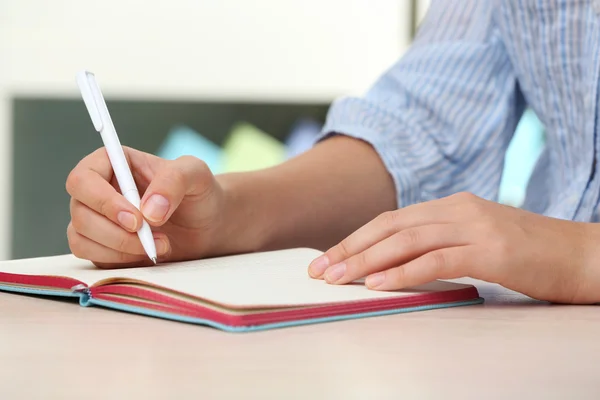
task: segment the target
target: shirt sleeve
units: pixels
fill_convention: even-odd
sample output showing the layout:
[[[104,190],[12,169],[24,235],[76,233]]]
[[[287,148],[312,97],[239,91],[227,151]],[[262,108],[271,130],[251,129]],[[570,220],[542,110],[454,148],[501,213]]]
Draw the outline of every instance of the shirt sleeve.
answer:
[[[468,191],[491,200],[496,200],[506,150],[525,105],[510,61],[494,22],[493,2],[476,0],[433,1],[414,42],[404,56],[379,78],[363,97],[347,97],[336,100],[330,108],[320,139],[335,135],[345,135],[366,141],[374,147],[394,180],[399,208],[415,203],[442,197],[461,191]]]

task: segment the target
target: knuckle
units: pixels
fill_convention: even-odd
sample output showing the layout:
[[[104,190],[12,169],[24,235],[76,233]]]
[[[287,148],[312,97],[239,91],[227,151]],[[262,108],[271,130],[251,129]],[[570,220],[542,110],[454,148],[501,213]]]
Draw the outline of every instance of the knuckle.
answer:
[[[76,189],[80,183],[81,179],[81,174],[78,168],[74,168],[69,174],[66,181],[65,188],[68,194],[72,196],[74,196]]]
[[[75,206],[76,208],[77,202],[74,198],[70,198],[69,205],[69,212],[72,217],[74,210]]]
[[[81,247],[81,241],[79,236],[75,230],[72,224],[73,223],[70,223],[67,228],[67,237],[68,243],[72,253],[77,257],[81,257],[82,256]]]
[[[180,168],[174,164],[173,168],[170,169],[167,174],[167,178],[179,184],[183,184],[185,180],[184,179],[184,171]]]
[[[388,211],[383,213],[378,217],[379,221],[387,231],[390,231],[394,229],[398,224],[398,215],[400,214],[394,211]]]
[[[396,235],[397,244],[403,247],[413,247],[420,242],[420,232],[416,229],[410,228],[399,232]]]
[[[484,202],[474,201],[472,202],[462,202],[456,206],[459,213],[463,219],[470,220],[475,219],[480,220],[486,217],[490,213],[487,206]]]
[[[497,220],[490,216],[485,215],[478,217],[474,227],[476,232],[478,232],[481,237],[486,238],[497,239],[498,236],[502,236],[499,233],[501,229]]]
[[[95,150],[89,155],[85,158],[88,159],[104,158],[108,159],[108,154],[106,148],[102,146],[103,147],[99,147]]]
[[[202,160],[196,157],[188,155],[185,155],[178,158],[179,161],[188,165],[191,166],[194,171],[201,172],[205,172],[209,170],[208,165]]]
[[[337,252],[341,257],[341,259],[345,259],[349,257],[350,253],[349,248],[350,250],[349,244],[347,239],[344,239],[338,244],[336,248]]]
[[[464,192],[459,192],[450,196],[453,198],[463,202],[475,202],[478,198],[477,196],[470,192],[462,191]]]
[[[407,276],[405,268],[399,267],[394,270],[393,279],[395,284],[399,287],[403,286],[407,279]]]
[[[471,212],[474,216],[481,217],[488,215],[487,208],[484,203],[471,203],[469,208]]]
[[[107,197],[104,197],[97,200],[97,208],[102,215],[109,217],[111,216],[112,207],[111,203]]]
[[[75,204],[71,208],[71,221],[70,225],[74,231],[79,232],[83,229],[83,224],[85,220],[84,213],[85,210],[81,204]]]
[[[67,232],[67,239],[69,240],[69,244],[71,242],[72,236],[74,232],[74,228],[73,227],[72,222],[69,222],[68,226],[67,227],[66,234]]]
[[[177,164],[171,164],[161,173],[163,181],[171,187],[184,187],[186,184],[184,172]]]
[[[449,261],[447,256],[444,251],[437,250],[432,252],[428,254],[429,259],[429,263],[436,273],[436,276],[439,276],[449,268]]]
[[[182,174],[182,184],[186,185],[187,193],[193,193],[200,197],[204,197],[211,193],[212,184],[211,183],[213,176],[207,164],[202,160],[193,156],[183,156],[178,158],[179,169]]]
[[[441,279],[450,279],[462,276],[468,268],[464,255],[459,251],[445,249],[441,249],[432,252],[428,254],[430,268],[432,268],[434,276]]]
[[[116,246],[116,250],[118,250],[121,254],[126,253],[130,252],[129,251],[130,246],[129,235],[128,235],[123,232],[117,239]]]

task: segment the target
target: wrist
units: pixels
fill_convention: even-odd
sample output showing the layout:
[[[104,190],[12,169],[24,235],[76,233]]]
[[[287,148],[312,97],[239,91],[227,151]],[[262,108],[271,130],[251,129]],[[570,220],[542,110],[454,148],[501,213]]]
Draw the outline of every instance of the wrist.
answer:
[[[247,172],[245,173],[233,173],[218,175],[216,179],[221,192],[221,199],[217,219],[218,220],[213,250],[219,254],[225,254],[248,253],[262,250],[268,241],[265,233],[264,224],[268,219],[261,215],[262,211],[260,201],[253,198],[255,194],[261,191],[257,186],[257,172]],[[252,187],[247,186],[252,181]]]

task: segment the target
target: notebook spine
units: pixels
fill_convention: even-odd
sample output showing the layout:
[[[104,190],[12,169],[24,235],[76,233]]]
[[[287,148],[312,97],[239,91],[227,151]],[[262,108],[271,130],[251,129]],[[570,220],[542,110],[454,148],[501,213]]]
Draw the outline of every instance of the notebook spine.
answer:
[[[84,284],[80,284],[76,285],[71,288],[72,292],[78,294],[79,296],[79,301],[81,306],[85,306],[86,307],[90,305],[91,303],[92,295],[91,288],[90,288]]]
[[[88,297],[91,295],[91,289],[87,286],[83,284],[79,284],[77,285],[72,287],[71,290],[75,293],[80,293]]]

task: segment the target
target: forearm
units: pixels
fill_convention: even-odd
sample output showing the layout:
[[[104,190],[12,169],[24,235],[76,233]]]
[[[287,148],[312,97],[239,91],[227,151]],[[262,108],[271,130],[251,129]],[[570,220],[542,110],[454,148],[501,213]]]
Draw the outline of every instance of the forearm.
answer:
[[[254,172],[221,175],[216,177],[224,190],[226,216],[223,220],[224,229],[235,244],[235,251],[267,250],[294,247],[309,247],[325,249],[334,244],[382,212],[394,209],[396,205],[395,191],[393,181],[374,149],[364,142],[346,137],[335,137],[324,141],[302,155],[273,168]]]

